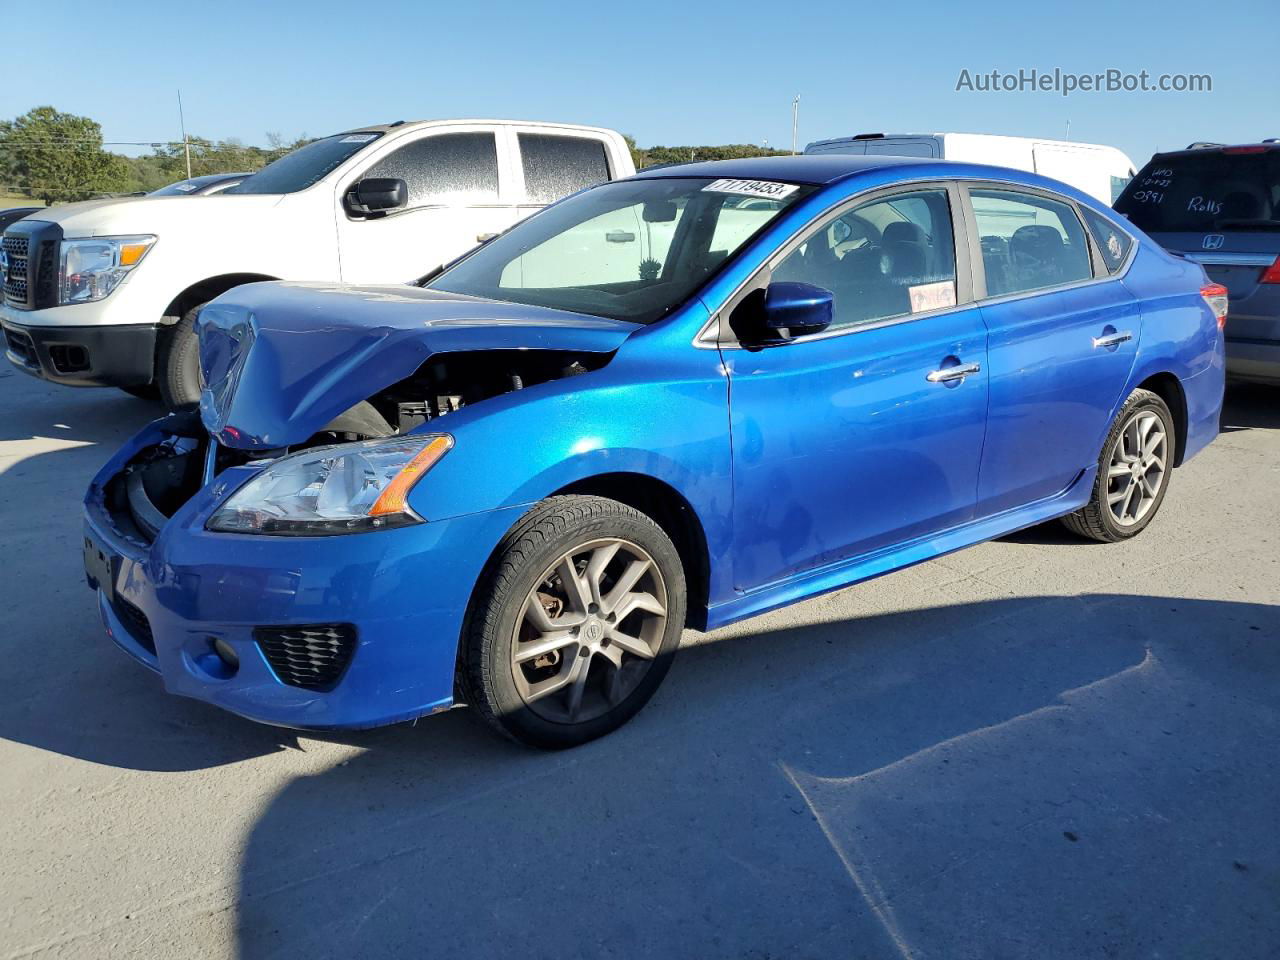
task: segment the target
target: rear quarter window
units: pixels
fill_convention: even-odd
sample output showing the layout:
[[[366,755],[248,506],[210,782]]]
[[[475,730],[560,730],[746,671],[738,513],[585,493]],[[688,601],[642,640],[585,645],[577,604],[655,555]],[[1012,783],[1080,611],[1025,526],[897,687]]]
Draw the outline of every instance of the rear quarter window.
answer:
[[[1092,236],[1100,251],[1104,263],[1109,273],[1115,275],[1123,265],[1133,244],[1132,237],[1108,219],[1085,207],[1081,207],[1081,211]]]
[[[1224,232],[1255,229],[1280,229],[1280,150],[1262,149],[1255,153],[1227,153],[1218,149],[1155,156],[1130,183],[1113,207],[1147,232]]]

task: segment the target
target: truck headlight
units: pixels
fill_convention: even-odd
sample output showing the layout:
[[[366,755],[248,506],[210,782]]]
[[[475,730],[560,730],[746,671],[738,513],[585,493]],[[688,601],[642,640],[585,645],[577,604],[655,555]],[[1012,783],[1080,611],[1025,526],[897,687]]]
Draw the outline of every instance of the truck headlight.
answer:
[[[60,304],[84,303],[99,300],[109,295],[144,258],[157,239],[151,235],[106,237],[65,240],[60,244],[59,299]]]
[[[241,533],[316,536],[366,531],[423,522],[407,505],[407,495],[419,479],[454,445],[449,435],[416,435],[316,448],[282,458],[261,471],[235,493],[213,514],[206,526],[212,531]]]

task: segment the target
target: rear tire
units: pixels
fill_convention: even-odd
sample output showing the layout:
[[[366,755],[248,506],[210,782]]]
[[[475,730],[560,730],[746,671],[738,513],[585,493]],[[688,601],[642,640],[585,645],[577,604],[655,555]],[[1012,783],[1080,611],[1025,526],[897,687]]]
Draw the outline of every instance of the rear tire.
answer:
[[[186,312],[179,322],[165,332],[157,357],[156,385],[159,390],[161,400],[169,410],[177,410],[199,404],[201,384],[198,340],[194,327],[195,320],[203,304],[199,304]]]
[[[584,743],[615,730],[638,712],[658,688],[678,647],[685,616],[686,586],[680,558],[669,537],[651,518],[619,502],[595,496],[557,496],[541,502],[504,537],[479,582],[465,624],[459,652],[458,677],[462,695],[493,728],[516,741],[542,748],[564,748]]]
[[[1061,518],[1062,524],[1079,536],[1100,542],[1113,543],[1132,538],[1144,530],[1156,516],[1167,491],[1172,471],[1176,439],[1173,417],[1163,399],[1151,391],[1137,389],[1129,397],[1114,420],[1102,449],[1090,501],[1080,510]]]

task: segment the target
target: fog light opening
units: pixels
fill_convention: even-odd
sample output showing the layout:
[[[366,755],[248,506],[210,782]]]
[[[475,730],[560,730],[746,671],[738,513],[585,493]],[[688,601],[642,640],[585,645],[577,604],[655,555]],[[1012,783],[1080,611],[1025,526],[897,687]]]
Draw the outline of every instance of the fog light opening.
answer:
[[[234,648],[223,639],[210,637],[210,644],[214,653],[225,666],[233,672],[239,669],[239,658]]]

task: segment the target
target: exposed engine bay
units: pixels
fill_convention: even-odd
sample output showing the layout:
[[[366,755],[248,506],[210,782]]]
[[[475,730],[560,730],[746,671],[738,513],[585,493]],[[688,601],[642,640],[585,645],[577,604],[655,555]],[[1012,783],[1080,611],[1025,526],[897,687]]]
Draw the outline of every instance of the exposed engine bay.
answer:
[[[431,355],[411,376],[377,392],[348,409],[303,443],[271,450],[242,450],[215,444],[209,463],[210,437],[196,411],[171,414],[163,424],[169,436],[164,442],[141,451],[105,488],[106,506],[121,535],[146,543],[153,541],[162,525],[212,477],[233,466],[266,461],[313,447],[396,436],[451,414],[465,406],[539,384],[584,374],[606,365],[612,354],[535,349],[531,350],[489,350]]]
[[[304,444],[291,448],[298,449],[329,443],[386,437],[406,432],[476,402],[542,383],[584,374],[607,363],[611,355],[549,350],[490,350],[464,353],[435,355],[422,365],[412,376],[378,392],[341,414]]]

